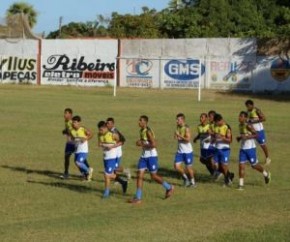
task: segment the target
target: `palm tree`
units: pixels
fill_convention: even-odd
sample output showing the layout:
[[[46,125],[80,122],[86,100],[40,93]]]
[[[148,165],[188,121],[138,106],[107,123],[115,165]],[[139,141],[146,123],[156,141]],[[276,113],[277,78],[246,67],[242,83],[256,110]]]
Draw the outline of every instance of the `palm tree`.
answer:
[[[7,11],[6,15],[9,17],[13,15],[20,14],[22,13],[27,16],[29,25],[32,29],[35,25],[37,21],[37,17],[38,13],[34,10],[33,6],[24,2],[17,2],[13,4],[12,4]]]

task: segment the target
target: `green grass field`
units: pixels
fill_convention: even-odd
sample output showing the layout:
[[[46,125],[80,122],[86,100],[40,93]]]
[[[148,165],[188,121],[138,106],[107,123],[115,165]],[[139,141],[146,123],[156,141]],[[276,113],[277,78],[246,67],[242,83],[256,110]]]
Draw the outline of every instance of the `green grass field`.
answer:
[[[148,241],[290,241],[290,182],[289,141],[290,99],[285,96],[281,99],[271,96],[264,97],[212,92],[202,92],[202,102],[198,103],[196,90],[179,90],[119,89],[117,98],[112,97],[112,89],[106,88],[49,87],[11,85],[1,85],[0,90],[0,132],[1,136],[0,177],[1,196],[0,201],[0,241]],[[236,191],[238,171],[238,144],[233,142],[230,168],[237,174],[232,188],[222,188],[222,182],[211,182],[204,166],[199,163],[199,146],[195,144],[195,167],[198,186],[195,190],[181,187],[182,182],[173,170],[173,158],[177,144],[173,137],[176,113],[184,112],[194,134],[199,120],[199,114],[214,109],[221,113],[232,127],[235,138],[238,128],[237,118],[239,112],[244,109],[244,101],[251,97],[267,116],[265,125],[272,162],[269,168],[272,174],[272,183],[266,186],[261,175],[247,167],[244,191]],[[103,188],[102,163],[102,151],[97,148],[96,122],[111,116],[115,117],[117,125],[127,138],[124,148],[123,166],[132,168],[133,173],[141,151],[135,145],[139,129],[137,123],[140,114],[147,114],[150,118],[150,124],[157,136],[160,167],[160,172],[166,180],[175,184],[175,192],[172,198],[165,200],[163,187],[145,179],[143,204],[137,206],[131,205],[126,202],[135,193],[135,178],[129,182],[128,196],[122,196],[120,187],[113,184],[111,199],[101,200]],[[79,172],[71,160],[70,172],[73,176],[68,180],[59,180],[59,176],[63,171],[63,152],[65,140],[61,133],[63,126],[63,109],[69,106],[83,118],[83,124],[94,132],[95,136],[90,142],[89,162],[94,168],[94,179],[91,183],[81,182],[77,176]],[[260,147],[258,153],[262,163],[264,159]]]

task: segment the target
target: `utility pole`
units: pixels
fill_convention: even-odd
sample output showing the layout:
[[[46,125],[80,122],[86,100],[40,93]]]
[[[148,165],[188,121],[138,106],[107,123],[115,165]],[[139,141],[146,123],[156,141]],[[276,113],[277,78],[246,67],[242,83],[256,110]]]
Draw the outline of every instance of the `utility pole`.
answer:
[[[59,19],[59,38],[61,38],[61,33],[62,35],[61,30],[62,32],[62,23],[63,19],[62,15]]]

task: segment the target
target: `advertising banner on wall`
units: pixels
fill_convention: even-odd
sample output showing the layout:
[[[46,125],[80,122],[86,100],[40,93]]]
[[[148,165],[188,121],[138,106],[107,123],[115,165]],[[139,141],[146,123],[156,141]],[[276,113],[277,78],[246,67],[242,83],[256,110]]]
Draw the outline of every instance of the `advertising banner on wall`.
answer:
[[[290,61],[285,55],[284,57],[280,56],[272,56],[268,57],[260,56],[257,59],[257,64],[256,68],[254,72],[254,83],[253,90],[254,92],[265,91],[276,91],[281,92],[290,90]]]
[[[5,39],[0,39],[0,83],[22,83],[37,84],[37,65],[38,63],[37,56],[39,52],[39,41],[37,40],[15,39],[8,41]]]
[[[117,40],[61,40],[63,41],[55,40],[45,40],[42,45],[43,50],[42,53],[41,80],[41,84],[60,85],[69,85],[92,86],[113,86],[116,78],[116,59],[118,48]]]
[[[199,83],[203,78],[203,76],[205,72],[205,67],[203,63],[198,59],[172,59],[164,62],[163,78],[162,85],[163,88],[198,88],[199,84]],[[203,85],[203,83],[200,84]]]
[[[251,90],[253,72],[255,68],[256,63],[254,59],[249,59],[241,57],[221,58],[217,57],[215,58],[211,58],[206,61],[206,66],[207,74],[206,72],[207,80],[207,87],[215,89],[230,89],[247,90]]]
[[[127,59],[120,59],[120,64],[121,68],[120,75],[120,86],[127,87],[150,88],[157,88],[160,86],[159,81],[160,80],[159,73],[160,67],[159,69],[160,61],[152,59],[129,58],[125,58]]]
[[[37,61],[36,57],[31,57],[15,56],[12,55],[8,56],[0,56],[0,82],[3,83],[22,83],[37,84]]]

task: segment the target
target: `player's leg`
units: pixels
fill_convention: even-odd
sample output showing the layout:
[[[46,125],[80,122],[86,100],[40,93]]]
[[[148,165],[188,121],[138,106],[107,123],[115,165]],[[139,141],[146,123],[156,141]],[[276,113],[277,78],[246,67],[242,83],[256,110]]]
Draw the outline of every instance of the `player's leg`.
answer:
[[[83,176],[87,179],[90,173],[90,171],[89,166],[88,168],[84,161],[87,159],[87,153],[78,153],[76,154],[75,155],[75,163],[78,168]]]
[[[188,186],[190,183],[189,179],[182,165],[183,161],[183,155],[179,153],[176,153],[175,158],[174,165],[174,169],[179,173],[180,173],[184,182],[184,186]]]
[[[189,186],[194,187],[196,187],[195,179],[194,177],[193,160],[193,153],[187,153],[183,155],[183,159],[186,167],[186,169],[190,182]]]
[[[116,176],[114,172],[115,170],[116,162],[115,164],[115,159],[107,159],[109,160],[104,160],[104,175],[105,187],[103,195],[103,198],[108,198],[110,194],[110,187],[111,179],[115,179]]]
[[[229,169],[228,164],[229,166],[230,149],[222,149],[224,150],[219,150],[220,158],[220,166],[221,170],[224,175],[225,186],[226,185],[231,185],[234,177],[234,173],[230,172]]]
[[[137,168],[138,168],[137,174],[136,187],[136,192],[133,198],[134,199],[129,200],[130,203],[137,204],[141,203],[142,195],[143,181],[145,172],[147,168],[147,158],[145,158],[141,157],[139,160]]]
[[[64,159],[64,174],[59,177],[66,180],[69,176],[69,172],[70,158],[73,153],[75,149],[75,148],[74,144],[67,142],[65,146]]]
[[[172,185],[165,181],[163,179],[160,175],[157,174],[158,170],[158,157],[150,157],[148,160],[147,169],[149,170],[151,177],[151,179],[158,183],[159,184],[161,184],[166,191],[165,198],[169,198],[173,193],[173,191],[174,187]]]
[[[271,162],[271,158],[270,160],[268,148],[266,144],[266,136],[264,130],[262,130],[257,132],[258,134],[257,138],[256,139],[263,151],[266,159],[265,163],[267,164],[265,165],[269,165]]]
[[[245,150],[240,149],[239,154],[239,183],[238,190],[242,190],[244,189],[244,185],[245,169],[247,161],[248,159],[249,161],[247,154]]]
[[[121,160],[120,157],[118,157],[116,158],[116,162],[115,166],[116,166],[115,172],[116,178],[115,176],[115,181],[116,181],[121,184],[123,193],[124,194],[126,193],[128,185],[128,181],[124,180],[120,175],[120,172],[124,171],[123,170],[123,169],[120,165]]]
[[[254,169],[263,174],[265,181],[266,185],[267,184],[271,181],[271,176],[270,172],[266,171],[258,162],[258,160],[256,154],[256,148],[247,150],[247,152],[251,166]]]

